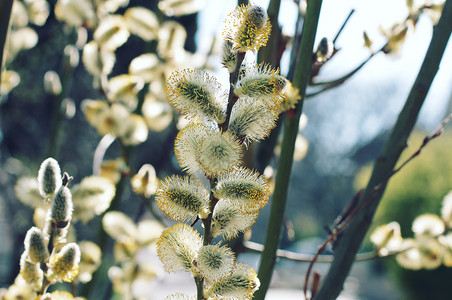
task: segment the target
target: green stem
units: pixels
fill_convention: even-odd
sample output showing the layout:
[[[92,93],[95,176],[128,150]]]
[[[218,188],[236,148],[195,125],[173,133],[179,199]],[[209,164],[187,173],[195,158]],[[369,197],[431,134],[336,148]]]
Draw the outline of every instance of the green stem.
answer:
[[[136,114],[142,115],[142,108],[145,101],[146,95],[148,91],[150,83],[145,83],[143,87],[138,93],[137,98],[138,96],[138,101],[137,106],[134,112]]]
[[[3,69],[4,65],[4,55],[6,47],[5,48],[9,29],[10,25],[10,19],[14,0],[0,0],[0,74]],[[0,81],[0,89],[1,87],[1,79]]]
[[[195,281],[197,288],[197,300],[205,300],[204,293],[204,280],[203,278],[199,276],[195,276]]]
[[[406,146],[408,138],[415,125],[419,112],[438,69],[452,30],[452,0],[447,0],[444,6],[442,15],[440,20],[434,28],[432,38],[421,68],[390,136],[386,142],[382,151],[374,164],[374,168],[366,189],[361,199],[367,199],[377,185],[382,182],[393,170],[400,155]],[[339,238],[335,251],[334,260],[315,299],[319,300],[336,298],[339,294],[361,244],[367,231],[384,191],[384,185],[368,204],[354,218]]]
[[[217,178],[214,177],[210,179],[210,189],[209,214],[207,218],[206,219],[202,219],[204,227],[204,231],[203,244],[205,246],[210,244],[213,238],[211,232],[211,226],[213,213],[216,203],[217,205],[218,199],[214,196],[213,191],[217,183]]]
[[[51,256],[54,246],[54,242],[57,225],[56,222],[50,221],[50,229],[48,245],[48,252]]]
[[[47,263],[43,262],[44,263],[41,263],[40,267],[44,274],[42,282],[41,290],[38,293],[38,295],[42,295],[46,293],[47,290],[51,283],[48,279],[47,277],[47,273],[48,269]],[[50,221],[50,228],[48,246],[47,246],[49,254],[52,255],[52,253],[54,249],[54,241],[57,228],[57,223],[52,221]]]
[[[37,293],[38,297],[40,295],[44,295],[46,293],[48,288],[49,288],[51,282],[46,278],[48,277],[44,275],[43,279],[42,284],[41,290],[38,292]]]
[[[263,300],[269,287],[276,259],[276,252],[278,248],[287,195],[288,188],[293,160],[294,145],[298,131],[299,119],[301,115],[304,101],[300,101],[293,114],[287,114],[284,123],[284,133],[280,158],[279,157],[278,168],[276,176],[275,189],[272,201],[270,216],[265,243],[265,248],[261,257],[261,263],[259,267],[259,277],[261,284],[260,289],[255,293],[254,298]],[[297,58],[297,67],[295,71],[293,83],[295,87],[299,88],[301,94],[303,98],[309,81],[312,64],[313,49],[322,0],[310,0],[308,3],[306,17],[303,28],[301,45]]]
[[[213,191],[217,183],[217,178],[213,176],[210,180],[210,190],[209,213],[207,217],[208,218],[202,219],[204,229],[203,242],[203,246],[210,245],[213,238],[211,229],[213,212],[216,204],[219,200],[214,196]],[[205,300],[204,293],[204,279],[196,275],[195,280],[197,287],[197,300]]]
[[[234,92],[234,87],[238,79],[239,74],[241,66],[247,52],[237,52],[237,58],[236,67],[234,72],[230,73],[230,88],[228,97],[228,101],[226,113],[226,118],[224,123],[218,125],[223,131],[227,131],[232,111],[234,105],[238,99]],[[211,228],[214,209],[218,201],[213,192],[216,186],[217,182],[217,177],[213,176],[209,178],[210,182],[209,214],[208,214],[207,218],[203,219],[202,220],[204,228],[203,243],[204,246],[209,245],[213,240]],[[197,287],[197,299],[200,300],[206,299],[204,297],[204,280],[200,277],[196,277],[195,280]]]

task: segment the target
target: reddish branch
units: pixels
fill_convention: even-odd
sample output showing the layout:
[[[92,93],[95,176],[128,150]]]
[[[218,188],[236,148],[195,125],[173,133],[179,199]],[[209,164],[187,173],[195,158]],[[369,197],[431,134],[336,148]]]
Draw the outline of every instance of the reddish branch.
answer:
[[[349,205],[349,209],[345,210],[346,215],[342,215],[338,218],[335,226],[328,238],[325,241],[319,248],[309,265],[305,278],[304,287],[303,291],[307,298],[307,289],[311,271],[318,258],[324,251],[329,243],[333,243],[337,239],[338,235],[342,232],[358,213],[372,201],[377,193],[379,191],[387,184],[391,177],[392,177],[400,171],[410,162],[415,158],[420,155],[423,149],[428,143],[442,134],[447,123],[451,121],[452,117],[452,113],[445,118],[433,133],[425,137],[419,148],[397,168],[390,172],[382,182],[374,187],[373,190],[365,200],[361,202],[359,206],[356,206],[357,201],[361,196],[364,190],[360,190],[354,197],[350,203],[355,203],[355,205]]]

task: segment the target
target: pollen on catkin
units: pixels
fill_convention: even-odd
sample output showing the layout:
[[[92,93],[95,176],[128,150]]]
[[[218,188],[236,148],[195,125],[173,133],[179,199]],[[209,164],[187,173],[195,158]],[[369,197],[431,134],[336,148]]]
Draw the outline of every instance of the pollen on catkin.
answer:
[[[189,125],[180,131],[176,137],[174,149],[176,157],[181,167],[189,173],[193,174],[200,169],[198,159],[200,155],[200,151],[199,146],[206,138],[207,134],[210,130],[205,126],[199,123],[195,123]]]
[[[39,263],[46,262],[49,257],[49,253],[43,232],[37,227],[31,227],[28,231],[25,237],[24,243],[25,249],[28,253],[28,257],[31,262],[35,263]]]
[[[216,204],[214,212],[212,218],[212,224],[211,226],[212,236],[215,237],[222,235],[225,240],[229,240],[237,236],[241,232],[245,232],[254,225],[258,216],[258,211],[249,213],[241,210],[232,204],[230,200],[226,199],[222,199]]]
[[[48,197],[55,193],[59,189],[62,184],[62,179],[60,167],[58,163],[55,159],[51,158],[47,158],[47,159],[43,161],[38,172],[38,181],[40,194],[44,197]]]
[[[258,99],[270,106],[277,106],[278,108],[283,99],[283,92],[288,82],[284,76],[278,74],[278,70],[274,70],[268,65],[262,64],[260,65],[252,65],[244,70],[244,76],[240,77],[235,87],[234,93],[240,97],[247,96]]]
[[[264,9],[260,6],[248,4],[248,5],[239,6],[227,16],[223,34],[225,39],[229,40],[234,44],[233,48],[241,52],[251,51],[255,52],[262,46],[266,45],[271,29],[271,24]]]
[[[201,248],[196,259],[198,269],[200,273],[207,281],[212,282],[216,282],[221,280],[228,276],[231,272],[235,261],[233,253],[230,248],[225,246],[221,247],[218,245],[206,245]]]
[[[75,300],[80,299],[79,297],[75,298],[69,292],[63,291],[55,291],[51,293],[47,293],[39,297],[39,296],[34,300]]]
[[[175,293],[177,294],[171,294],[162,299],[165,300],[196,300],[196,296],[189,296],[185,294],[179,293]]]
[[[20,264],[20,273],[25,281],[32,286],[33,289],[37,291],[41,289],[41,287],[43,279],[43,272],[40,267],[38,263],[34,263],[30,261],[29,262],[28,252],[26,251],[21,255]]]
[[[221,199],[223,198],[231,200],[232,205],[243,211],[250,212],[255,212],[265,206],[268,200],[270,193],[270,189],[264,177],[253,171],[245,168],[238,168],[231,172],[226,173],[218,178],[218,182],[215,188],[214,193],[217,198]]]
[[[222,44],[221,49],[220,56],[222,65],[226,68],[228,69],[229,73],[233,73],[235,70],[237,66],[237,50],[233,50],[233,43],[229,40],[224,40]]]
[[[216,132],[212,131],[206,138],[200,146],[199,151],[200,154],[198,158],[201,170],[208,176],[216,176],[224,173],[230,171],[239,164],[242,156],[242,150],[241,146],[236,139],[238,138],[229,132]]]
[[[74,243],[67,243],[58,253],[54,254],[50,261],[50,268],[52,271],[51,277],[56,280],[62,280],[66,282],[72,282],[78,274],[81,255],[80,249],[78,245]]]
[[[244,97],[238,99],[232,110],[231,117],[228,129],[229,131],[239,137],[243,137],[245,144],[247,144],[252,141],[257,141],[263,139],[269,135],[271,130],[276,126],[276,121],[278,118],[278,110],[274,107],[270,107],[250,97]]]
[[[287,80],[287,85],[283,93],[283,101],[281,102],[280,109],[280,113],[290,110],[295,108],[297,103],[301,100],[301,97],[299,89],[293,86],[291,82]]]
[[[186,69],[174,71],[167,80],[166,94],[167,94],[169,103],[182,114],[192,118],[204,118],[221,123],[225,120],[226,95],[220,84],[214,76],[209,75],[206,71],[199,69]]]
[[[259,280],[256,273],[253,268],[243,263],[236,263],[232,273],[229,276],[218,282],[216,282],[211,286],[207,292],[207,296],[213,295],[223,297],[234,297],[238,299],[251,299],[255,291],[259,288],[260,284]]]
[[[156,198],[157,204],[167,216],[176,221],[185,220],[192,220],[199,216],[202,218],[206,217],[208,213],[208,204],[209,194],[207,190],[199,179],[191,177],[172,176],[166,178],[158,189]]]
[[[164,231],[156,243],[157,253],[164,266],[164,269],[168,272],[174,272],[181,269],[188,270],[192,269],[192,263],[202,245],[202,240],[198,232],[186,224],[179,223],[169,228]]]

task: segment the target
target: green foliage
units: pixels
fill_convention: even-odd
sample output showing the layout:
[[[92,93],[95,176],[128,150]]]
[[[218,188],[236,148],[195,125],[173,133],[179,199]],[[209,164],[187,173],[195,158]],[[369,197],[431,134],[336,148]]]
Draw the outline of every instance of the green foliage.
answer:
[[[439,214],[443,197],[452,189],[452,162],[450,158],[451,154],[450,150],[452,146],[452,132],[444,132],[441,141],[432,141],[428,148],[424,149],[421,155],[405,167],[403,171],[392,178],[382,201],[376,213],[375,222],[379,224],[395,221],[400,222],[403,238],[412,235],[411,224],[416,217],[423,213],[432,213]],[[405,293],[406,299],[450,299],[450,287],[444,284],[444,278],[452,278],[452,269],[443,267],[433,270],[421,270],[415,271],[402,269],[393,258],[385,261],[391,276],[395,277]],[[402,157],[401,162],[412,154],[422,142],[426,133],[415,132],[412,137],[410,145]]]
[[[394,176],[389,183],[384,197],[376,213],[375,220],[376,224],[387,223],[393,221],[397,221],[401,226],[403,236],[408,237],[411,233],[411,225],[415,217],[423,213],[433,213],[438,214],[440,211],[442,199],[452,188],[452,161],[450,160],[452,144],[452,132],[446,132],[441,138],[441,142],[433,140],[428,148],[424,149],[421,155],[408,165],[404,169],[401,173]],[[403,161],[417,149],[425,136],[425,133],[417,132],[411,138],[410,145],[406,150],[399,161]]]

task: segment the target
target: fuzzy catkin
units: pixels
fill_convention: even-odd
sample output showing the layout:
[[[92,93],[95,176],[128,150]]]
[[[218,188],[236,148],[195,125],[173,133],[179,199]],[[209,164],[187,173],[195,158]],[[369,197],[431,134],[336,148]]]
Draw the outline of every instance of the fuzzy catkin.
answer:
[[[46,262],[49,257],[49,252],[45,240],[44,235],[40,229],[36,227],[31,227],[28,231],[24,240],[25,248],[28,252],[28,257],[31,261],[35,263],[39,263]]]
[[[47,158],[42,164],[38,172],[38,178],[39,188],[40,194],[44,197],[48,197],[53,194],[57,191],[62,184],[61,172],[60,167],[58,163],[55,159],[51,158]]]
[[[49,219],[54,222],[70,221],[72,214],[73,209],[72,196],[70,190],[65,186],[61,186],[57,193],[55,194],[49,214]]]

